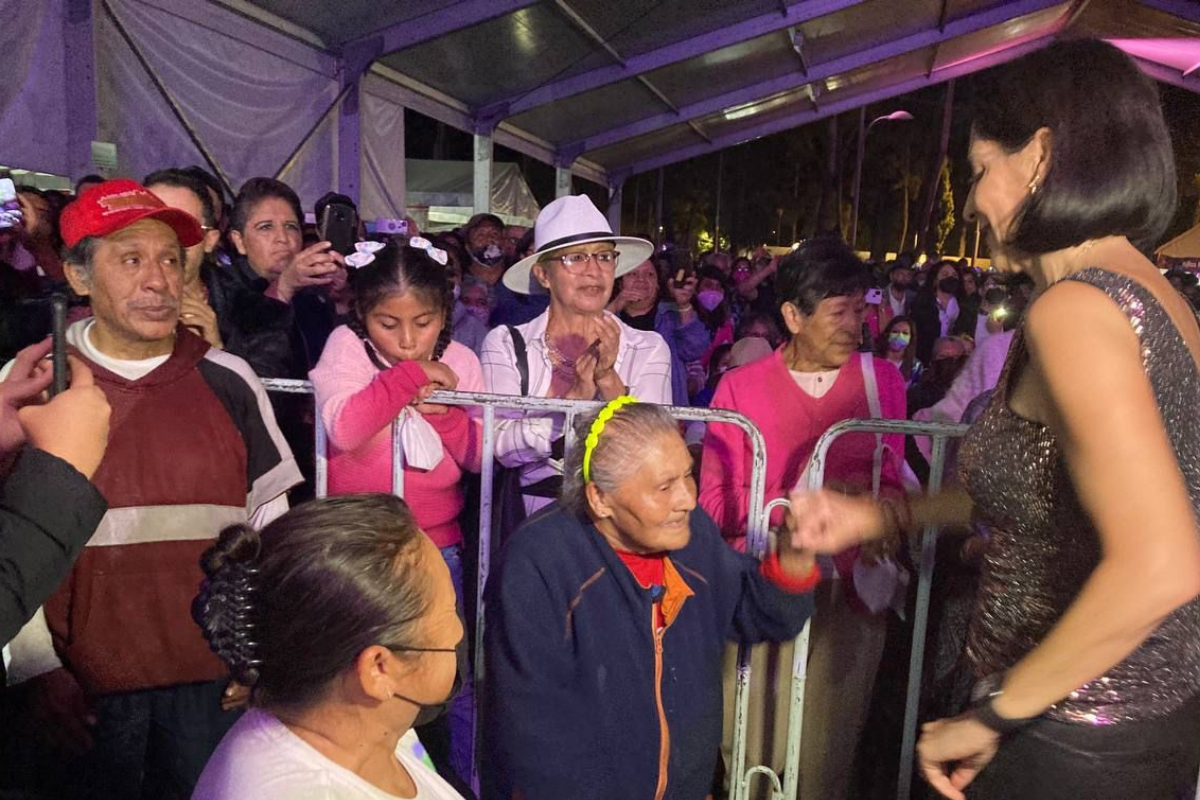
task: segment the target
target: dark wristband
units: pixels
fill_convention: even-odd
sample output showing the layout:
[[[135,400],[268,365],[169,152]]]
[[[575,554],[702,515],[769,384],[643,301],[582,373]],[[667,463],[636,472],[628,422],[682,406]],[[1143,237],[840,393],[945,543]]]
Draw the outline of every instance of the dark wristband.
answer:
[[[994,708],[994,700],[1003,693],[998,691],[985,696],[971,706],[968,713],[987,728],[1002,736],[1010,734],[1020,730],[1036,721],[1039,717],[1017,718],[1006,718],[997,713]]]

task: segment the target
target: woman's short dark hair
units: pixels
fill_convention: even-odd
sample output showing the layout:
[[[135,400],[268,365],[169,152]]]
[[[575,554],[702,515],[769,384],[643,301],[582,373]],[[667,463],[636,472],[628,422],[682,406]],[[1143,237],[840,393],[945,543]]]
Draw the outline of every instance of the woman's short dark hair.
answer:
[[[822,301],[829,298],[850,296],[868,288],[871,282],[870,276],[864,264],[845,242],[833,237],[817,237],[807,241],[780,261],[776,277],[776,294],[781,307],[786,303],[794,304],[804,316],[811,316]]]
[[[1018,251],[1031,254],[1051,252],[1104,236],[1123,235],[1141,249],[1156,243],[1175,213],[1177,187],[1173,148],[1163,116],[1157,88],[1126,54],[1108,43],[1092,40],[1078,40],[1056,44],[989,73],[973,119],[973,135],[995,143],[1009,153],[1020,151],[1042,127],[1051,130],[1051,162],[1036,191],[1023,204],[1007,237],[1007,245]]]
[[[203,554],[200,564],[206,576],[191,612],[214,652],[226,663],[237,682],[252,688],[254,703],[301,708],[320,700],[332,680],[349,668],[364,649],[377,644],[394,649],[420,645],[420,621],[430,606],[431,582],[421,559],[421,532],[405,501],[389,494],[358,494],[319,499],[296,507],[259,531],[246,524],[224,528],[217,543]]]
[[[231,228],[244,235],[249,218],[258,204],[264,200],[274,198],[283,200],[291,206],[296,218],[297,223],[303,223],[304,217],[299,197],[291,187],[281,181],[266,177],[256,177],[248,180],[243,184],[235,199],[231,219]]]
[[[205,226],[211,229],[216,227],[216,218],[213,198],[206,184],[202,181],[191,171],[182,169],[169,168],[156,171],[147,176],[143,182],[144,186],[164,185],[187,190],[195,195],[201,206],[202,218],[200,222]]]

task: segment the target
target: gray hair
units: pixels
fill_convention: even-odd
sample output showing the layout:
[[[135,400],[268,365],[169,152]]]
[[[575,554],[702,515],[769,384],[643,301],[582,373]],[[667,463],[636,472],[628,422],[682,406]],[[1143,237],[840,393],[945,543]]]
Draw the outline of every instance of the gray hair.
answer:
[[[661,405],[637,402],[621,407],[605,425],[591,456],[590,465],[591,482],[604,492],[614,492],[641,467],[643,462],[639,455],[644,452],[643,444],[659,436],[670,433],[679,434],[678,424]],[[575,441],[569,457],[564,464],[564,476],[561,498],[562,504],[580,514],[586,514],[588,506],[583,475],[583,463],[587,437],[600,411],[577,418],[574,431]]]
[[[64,248],[62,261],[72,265],[77,268],[81,278],[86,285],[91,285],[94,271],[94,264],[96,252],[102,240],[100,237],[88,236],[82,239],[73,246]]]

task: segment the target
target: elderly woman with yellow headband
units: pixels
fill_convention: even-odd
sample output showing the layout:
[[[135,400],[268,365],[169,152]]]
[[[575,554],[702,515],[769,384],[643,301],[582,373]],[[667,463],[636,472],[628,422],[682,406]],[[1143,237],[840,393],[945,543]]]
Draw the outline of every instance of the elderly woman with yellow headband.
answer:
[[[697,506],[692,460],[676,422],[659,406],[621,396],[578,424],[578,442],[567,461],[562,499],[521,526],[506,546],[487,595],[484,777],[493,796],[531,800],[639,798],[701,800],[710,794],[722,728],[721,654],[726,641],[787,640],[797,635],[812,610],[811,591],[821,577],[811,555],[791,549],[788,535],[779,536],[780,548],[761,563],[726,546],[713,520]]]

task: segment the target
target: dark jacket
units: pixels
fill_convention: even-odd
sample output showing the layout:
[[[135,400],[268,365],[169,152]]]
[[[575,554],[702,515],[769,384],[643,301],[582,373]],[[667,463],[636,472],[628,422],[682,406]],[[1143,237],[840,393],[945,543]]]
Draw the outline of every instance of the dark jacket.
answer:
[[[324,294],[315,288],[304,289],[297,293],[290,304],[265,296],[269,282],[255,273],[243,256],[236,256],[229,267],[206,265],[201,275],[209,292],[209,301],[216,314],[225,351],[245,359],[260,378],[306,379],[309,371],[319,360],[325,342],[335,326],[336,309]]]
[[[785,640],[796,636],[813,609],[810,595],[789,595],[760,575],[757,561],[726,546],[711,518],[698,507],[691,515],[691,542],[667,557],[662,605],[667,624],[661,633],[655,633],[652,590],[643,589],[604,538],[591,526],[556,504],[531,518],[509,541],[487,590],[485,641],[488,678],[482,687],[486,784],[494,797],[530,800],[703,799],[710,793],[722,729],[722,653],[726,641]]]
[[[0,646],[12,639],[48,596],[56,590],[107,511],[107,504],[96,488],[68,463],[41,450],[26,448],[19,456],[12,471],[0,487]],[[0,661],[0,689],[3,685],[3,667]]]

